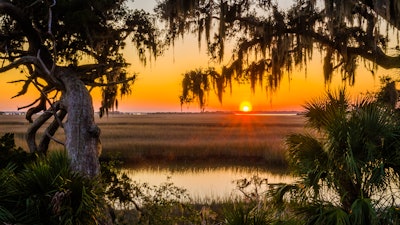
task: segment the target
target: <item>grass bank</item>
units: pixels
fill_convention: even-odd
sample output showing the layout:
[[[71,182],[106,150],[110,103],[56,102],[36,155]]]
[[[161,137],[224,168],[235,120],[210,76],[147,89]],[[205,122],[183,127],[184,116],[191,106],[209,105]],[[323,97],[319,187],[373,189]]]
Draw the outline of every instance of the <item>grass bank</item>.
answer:
[[[227,165],[231,164],[240,165],[285,165],[283,140],[285,136],[291,133],[298,133],[304,130],[304,119],[300,116],[295,115],[291,116],[273,115],[264,116],[225,114],[177,114],[162,113],[158,114],[128,115],[111,115],[102,119],[96,118],[97,123],[102,131],[103,156],[107,157],[116,155],[127,163],[136,165],[157,163],[161,164],[166,163],[187,164],[198,163]],[[24,140],[26,130],[29,124],[22,116],[0,116],[0,135],[9,132],[15,133],[16,145],[28,149]],[[53,142],[51,149],[58,149],[63,147]],[[56,139],[63,140],[62,130],[58,132]]]

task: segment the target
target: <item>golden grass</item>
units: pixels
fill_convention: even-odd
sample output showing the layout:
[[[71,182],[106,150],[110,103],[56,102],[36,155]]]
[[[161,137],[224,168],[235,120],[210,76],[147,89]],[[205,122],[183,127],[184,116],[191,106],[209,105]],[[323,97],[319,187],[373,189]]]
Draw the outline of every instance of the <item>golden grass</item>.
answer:
[[[151,114],[134,116],[114,115],[97,121],[102,130],[103,152],[107,154],[118,151],[129,161],[137,162],[154,160],[160,163],[164,161],[172,161],[183,162],[187,161],[228,162],[233,161],[246,163],[250,161],[254,163],[273,163],[280,164],[284,163],[284,149],[283,142],[286,135],[290,133],[303,131],[304,121],[301,116],[256,116],[225,114]]]
[[[28,147],[26,141],[25,142],[26,133],[30,125],[28,121],[25,118],[25,116],[19,115],[0,115],[0,136],[2,136],[6,133],[14,133],[15,140],[16,146],[21,147],[26,150],[28,150]],[[63,147],[62,145],[55,143],[50,143],[50,149],[62,149]],[[59,140],[63,141],[64,137],[62,131],[58,131],[58,132],[55,137]],[[39,129],[37,137],[38,141],[42,134],[43,133],[45,128],[41,128],[43,129]]]
[[[227,163],[231,162],[247,164],[251,163],[268,164],[285,164],[283,140],[287,134],[300,132],[304,131],[304,120],[302,116],[259,116],[224,114],[164,114],[129,115],[112,115],[101,119],[97,118],[96,121],[102,131],[103,156],[117,154],[125,161],[135,163],[143,163],[155,161],[159,163],[174,161],[183,163],[187,161]],[[24,140],[24,134],[29,124],[20,116],[0,116],[0,135],[9,132],[15,133],[17,145],[27,149]],[[60,148],[60,145],[52,144],[51,148]],[[57,138],[62,140],[62,134],[58,134]]]

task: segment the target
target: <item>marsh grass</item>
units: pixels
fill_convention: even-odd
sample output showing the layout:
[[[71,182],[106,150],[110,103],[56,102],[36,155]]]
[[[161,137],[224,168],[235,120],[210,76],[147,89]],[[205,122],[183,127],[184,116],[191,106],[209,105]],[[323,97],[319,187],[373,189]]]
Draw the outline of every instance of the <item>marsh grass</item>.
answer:
[[[160,164],[173,162],[178,163],[214,163],[248,165],[265,164],[282,166],[286,164],[283,143],[285,136],[292,133],[298,133],[304,131],[304,121],[302,116],[282,116],[278,115],[260,116],[210,113],[202,114],[182,114],[160,113],[158,114],[128,115],[111,115],[102,119],[96,118],[97,123],[102,131],[103,156],[108,157],[116,156],[127,163],[136,164],[144,164],[156,162]],[[23,116],[0,116],[0,135],[9,132],[15,133],[16,144],[27,150],[25,139],[25,133],[29,125]],[[56,139],[63,140],[63,136],[60,130],[56,135]],[[53,143],[50,148],[63,148],[60,145]]]
[[[208,163],[258,164],[285,165],[284,148],[283,143],[285,135],[305,130],[302,116],[260,116],[225,114],[148,114],[131,116],[123,115],[114,115],[97,121],[102,130],[103,151],[105,155],[119,152],[124,160],[137,164],[155,161],[160,164],[173,161],[177,163]]]
[[[26,142],[26,133],[30,124],[25,118],[25,116],[19,115],[0,115],[0,136],[2,136],[6,133],[13,133],[15,141],[16,146],[23,148],[25,150],[29,149]],[[58,150],[63,149],[63,146],[54,142],[50,142],[50,146],[49,149]],[[55,137],[57,140],[64,141],[64,136],[61,130],[56,133]],[[39,129],[37,137],[38,140],[44,132],[45,128],[41,128],[43,129]],[[49,122],[45,124],[49,124]]]

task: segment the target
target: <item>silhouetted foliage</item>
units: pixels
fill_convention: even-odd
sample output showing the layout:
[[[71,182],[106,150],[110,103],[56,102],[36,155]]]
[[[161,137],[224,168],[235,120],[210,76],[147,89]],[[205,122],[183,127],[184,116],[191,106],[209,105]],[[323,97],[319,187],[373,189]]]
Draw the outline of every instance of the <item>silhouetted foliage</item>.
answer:
[[[105,205],[103,195],[102,186],[97,179],[91,179],[72,171],[66,154],[62,152],[53,152],[46,157],[40,157],[28,162],[25,154],[13,154],[14,157],[2,162],[7,164],[0,169],[0,222],[6,224],[97,224],[106,220],[107,214],[102,211]],[[5,152],[0,152],[2,159]],[[23,165],[19,165],[22,161],[25,161]],[[7,137],[11,140],[11,136]]]
[[[300,211],[307,219],[307,224],[397,224],[399,220],[399,213],[391,214],[393,207],[397,207],[399,193],[400,167],[400,151],[399,147],[400,123],[398,112],[390,106],[381,104],[380,99],[362,98],[352,103],[343,89],[335,93],[328,92],[325,97],[309,102],[305,105],[307,124],[319,132],[315,134],[292,134],[287,137],[286,142],[288,149],[287,155],[292,172],[301,179],[288,191],[291,201],[297,201]],[[390,223],[386,216],[392,215]]]
[[[5,133],[0,139],[0,169],[2,169],[8,166],[11,164],[16,167],[14,169],[19,170],[23,168],[24,164],[25,164],[32,161],[37,157],[35,156],[37,155],[28,153],[21,148],[20,147],[16,147],[13,133]]]
[[[225,88],[233,81],[248,82],[252,90],[259,84],[269,91],[276,91],[285,73],[290,77],[294,68],[303,68],[307,69],[309,61],[315,57],[315,52],[319,53],[323,59],[323,75],[327,83],[331,82],[334,72],[340,73],[343,81],[353,85],[356,81],[356,69],[361,63],[374,74],[378,66],[385,68],[400,68],[400,54],[398,46],[398,32],[400,24],[398,1],[394,0],[380,1],[345,1],[341,0],[319,1],[311,0],[293,1],[289,7],[288,1],[233,0],[229,1],[201,0],[162,0],[157,6],[156,11],[160,18],[166,20],[172,41],[188,33],[197,33],[199,45],[205,43],[209,57],[217,63],[223,62],[222,68],[212,68],[221,78],[213,80],[220,100]],[[233,49],[225,48],[229,42]]]
[[[28,159],[31,153],[19,154],[25,152],[20,148],[15,148],[13,134],[6,134],[0,140],[0,224],[41,224],[46,225],[57,224],[110,224],[110,222],[117,224],[174,224],[179,222],[183,224],[193,224],[200,220],[198,212],[188,203],[190,199],[186,190],[175,186],[168,180],[159,186],[151,186],[146,183],[133,182],[127,175],[121,171],[121,165],[119,161],[111,160],[102,162],[101,176],[90,178],[71,170],[69,159],[65,152],[52,152],[47,155]],[[12,157],[7,157],[14,151],[18,153],[12,153]]]
[[[396,88],[396,81],[392,79],[389,77],[382,77],[381,80],[381,82],[383,86],[379,92],[377,94],[377,99],[378,101],[383,103],[392,108],[397,108],[397,104],[399,101],[399,93],[397,89]]]

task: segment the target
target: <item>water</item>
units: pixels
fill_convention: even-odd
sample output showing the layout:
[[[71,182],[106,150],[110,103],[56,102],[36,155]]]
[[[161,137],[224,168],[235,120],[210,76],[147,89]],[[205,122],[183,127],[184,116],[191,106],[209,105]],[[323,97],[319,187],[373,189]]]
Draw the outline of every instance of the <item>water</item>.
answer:
[[[288,174],[272,172],[264,169],[258,169],[246,167],[219,167],[215,168],[191,169],[172,170],[167,168],[150,168],[128,169],[124,170],[132,180],[142,183],[159,186],[162,182],[171,181],[175,186],[185,188],[190,196],[191,197],[198,200],[218,200],[230,198],[233,196],[238,196],[241,194],[237,191],[237,187],[235,181],[241,179],[245,178],[249,179],[255,175],[263,179],[267,179],[269,184],[276,183],[292,183],[295,179]]]

